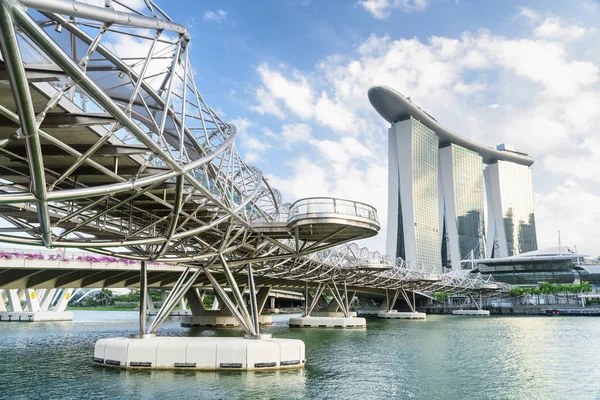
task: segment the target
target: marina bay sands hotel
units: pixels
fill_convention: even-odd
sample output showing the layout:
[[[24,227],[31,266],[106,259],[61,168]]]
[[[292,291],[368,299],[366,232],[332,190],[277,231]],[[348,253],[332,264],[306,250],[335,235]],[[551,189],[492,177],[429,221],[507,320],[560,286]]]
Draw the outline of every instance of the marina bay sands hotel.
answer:
[[[531,169],[534,160],[529,156],[501,145],[496,148],[487,147],[451,132],[401,94],[387,87],[374,87],[369,90],[369,100],[378,113],[391,124],[389,131],[389,171],[388,218],[386,252],[402,259],[427,265],[441,272],[443,266],[461,269],[461,260],[486,258],[507,257],[537,249]]]

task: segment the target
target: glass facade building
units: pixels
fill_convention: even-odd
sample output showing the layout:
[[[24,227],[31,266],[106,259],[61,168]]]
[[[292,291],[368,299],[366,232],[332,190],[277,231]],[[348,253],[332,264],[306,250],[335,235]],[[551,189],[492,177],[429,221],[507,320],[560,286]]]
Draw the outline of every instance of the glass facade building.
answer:
[[[537,249],[531,168],[534,161],[529,155],[514,150],[510,145],[504,144],[494,147],[485,146],[452,132],[406,97],[389,87],[376,86],[369,89],[369,100],[377,112],[389,123],[388,215],[386,251],[389,255],[399,257],[407,261],[426,264],[434,271],[442,271],[443,267],[462,268],[462,260],[470,259],[502,258]]]
[[[487,166],[484,172],[486,183],[486,192],[488,200],[488,227],[487,236],[488,252],[487,256],[492,258],[503,257],[508,257],[537,249],[531,169],[527,166],[505,161],[498,161]]]
[[[451,265],[453,269],[461,269],[460,261],[472,257],[478,259],[485,257],[484,230],[484,189],[482,157],[475,152],[453,144],[440,149],[440,161],[444,202],[443,212],[444,218],[444,229],[447,233],[447,247],[446,254],[447,260],[444,259],[444,252],[442,252],[442,264]]]
[[[440,254],[442,234],[440,230],[439,195],[438,138],[433,131],[411,117],[396,123],[389,129],[389,209],[394,211],[388,214],[387,252],[408,261],[422,263],[441,273],[442,267]]]

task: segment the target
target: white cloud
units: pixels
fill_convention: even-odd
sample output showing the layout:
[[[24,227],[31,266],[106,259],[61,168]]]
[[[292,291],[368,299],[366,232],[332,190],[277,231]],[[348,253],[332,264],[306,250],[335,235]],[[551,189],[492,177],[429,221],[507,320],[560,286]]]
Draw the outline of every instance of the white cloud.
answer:
[[[465,83],[461,81],[456,83],[452,89],[457,93],[465,95],[471,95],[475,93],[483,91],[487,89],[486,82],[476,81],[469,83]]]
[[[537,37],[549,39],[557,39],[565,41],[572,41],[581,38],[586,33],[586,29],[578,25],[568,25],[563,22],[560,17],[548,17],[541,25],[535,28],[534,32]]]
[[[259,88],[256,93],[259,104],[251,109],[263,114],[271,113],[283,119],[283,114],[280,108],[276,105],[275,101],[282,101],[293,112],[304,118],[310,117],[314,112],[312,101],[312,90],[306,77],[297,71],[292,71],[292,79],[286,79],[280,72],[272,70],[265,63],[257,68],[264,87]]]
[[[292,168],[293,172],[292,176],[283,176],[267,174],[270,184],[281,192],[285,200],[292,202],[301,198],[321,196],[331,192],[329,185],[330,180],[326,170],[315,164],[312,160],[305,157],[299,157],[292,161],[287,162],[287,165]]]
[[[235,125],[237,130],[237,137],[241,147],[245,150],[244,157],[245,161],[251,164],[257,162],[263,154],[271,148],[271,146],[268,142],[260,140],[257,136],[249,132],[249,129],[254,125],[253,122],[246,118],[239,117],[231,120],[231,123]]]
[[[574,180],[569,179],[553,187],[551,192],[544,194],[536,193],[536,225],[539,243],[552,246],[557,246],[557,231],[561,230],[562,245],[577,246],[579,251],[594,256],[599,254],[600,250],[594,242],[597,238],[598,232],[598,221],[600,221],[600,196]]]
[[[223,10],[219,9],[215,11],[210,10],[205,12],[203,16],[204,20],[216,22],[218,24],[226,23],[227,21],[227,13]]]
[[[579,145],[566,147],[569,151],[551,153],[546,155],[541,161],[545,169],[559,176],[576,181],[584,181],[591,182],[595,188],[600,184],[600,176],[596,167],[600,165],[600,138],[595,136],[585,138]]]
[[[533,10],[529,8],[525,7],[522,7],[517,15],[519,17],[525,18],[531,22],[536,22],[539,18],[539,14]]]
[[[284,148],[288,150],[296,150],[298,144],[307,143],[312,139],[312,129],[309,125],[302,123],[296,123],[294,124],[285,124],[281,126],[280,132],[274,132],[268,128],[263,128],[263,133],[266,138],[268,138],[270,143],[275,144],[279,144]]]
[[[274,115],[280,119],[284,119],[285,115],[281,108],[277,103],[277,99],[269,92],[263,87],[259,87],[256,91],[256,97],[258,104],[250,107],[250,109],[262,115],[269,114]]]
[[[399,9],[405,12],[421,11],[426,10],[429,0],[361,0],[357,3],[364,8],[368,12],[372,14],[376,18],[382,20],[389,18],[391,8],[392,9]]]
[[[230,121],[234,126],[235,124],[238,134],[241,132],[246,132],[248,128],[252,125],[252,123],[249,119],[241,117],[236,118]]]
[[[307,142],[311,137],[311,129],[309,125],[303,124],[288,124],[283,126],[282,125],[281,136],[288,144],[300,143],[303,142]]]
[[[342,104],[334,102],[328,98],[327,93],[323,92],[316,104],[316,118],[318,122],[333,129],[335,131],[346,133],[352,133],[352,127],[356,124],[354,114]]]

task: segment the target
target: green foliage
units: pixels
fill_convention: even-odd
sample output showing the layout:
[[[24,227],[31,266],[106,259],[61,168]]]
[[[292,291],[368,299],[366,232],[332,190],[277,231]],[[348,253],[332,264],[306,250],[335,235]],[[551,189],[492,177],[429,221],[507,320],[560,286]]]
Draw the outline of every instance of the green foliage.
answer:
[[[586,281],[579,284],[550,284],[547,282],[543,282],[534,288],[520,287],[513,287],[509,293],[511,297],[518,298],[524,295],[534,295],[538,297],[538,304],[540,295],[550,295],[565,294],[568,298],[568,294],[586,293],[592,291],[592,285]]]
[[[434,297],[437,301],[442,302],[444,302],[446,298],[452,295],[451,293],[437,292],[434,293]]]
[[[214,295],[206,294],[204,296],[203,302],[205,307],[208,308],[212,307],[215,297]]]
[[[132,291],[126,294],[115,296],[115,301],[120,302],[132,302],[139,303],[140,299],[139,291],[135,290],[137,291]]]
[[[154,302],[160,302],[163,300],[162,297],[161,290],[159,289],[149,289],[151,300]],[[139,298],[139,291],[138,293],[138,300]]]

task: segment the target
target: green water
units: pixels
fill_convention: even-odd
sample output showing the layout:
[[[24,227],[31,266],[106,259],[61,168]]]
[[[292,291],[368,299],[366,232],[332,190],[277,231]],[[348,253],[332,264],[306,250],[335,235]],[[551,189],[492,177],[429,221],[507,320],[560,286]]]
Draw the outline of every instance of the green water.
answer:
[[[276,316],[272,327],[264,330],[277,336],[302,339],[306,343],[307,368],[299,371],[243,373],[238,372],[216,373],[181,371],[117,371],[91,366],[94,342],[99,338],[122,336],[137,330],[137,316],[135,312],[74,311],[74,322],[52,323],[0,323],[0,399],[213,399],[278,398],[355,399],[404,398],[423,399],[600,399],[600,317],[501,317],[475,318],[431,315],[426,321],[368,320],[368,329],[364,331],[329,329],[288,329],[286,321],[289,316]],[[178,318],[171,318],[161,329],[160,334],[175,336],[240,336],[242,331],[235,329],[199,329],[180,328]]]

